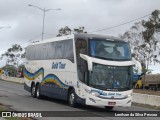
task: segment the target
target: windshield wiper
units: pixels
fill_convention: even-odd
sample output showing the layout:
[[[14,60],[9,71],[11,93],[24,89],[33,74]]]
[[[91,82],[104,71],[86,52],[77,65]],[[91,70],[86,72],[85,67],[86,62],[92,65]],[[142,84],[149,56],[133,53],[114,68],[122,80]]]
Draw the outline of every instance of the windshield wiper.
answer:
[[[119,88],[119,89],[124,90],[130,90],[132,88],[130,87],[127,86],[123,87]]]
[[[128,58],[123,57],[125,58],[116,58],[104,57],[98,56],[96,55],[91,57],[100,58],[101,59],[114,61],[115,60],[124,61],[122,60],[128,61],[132,60]]]

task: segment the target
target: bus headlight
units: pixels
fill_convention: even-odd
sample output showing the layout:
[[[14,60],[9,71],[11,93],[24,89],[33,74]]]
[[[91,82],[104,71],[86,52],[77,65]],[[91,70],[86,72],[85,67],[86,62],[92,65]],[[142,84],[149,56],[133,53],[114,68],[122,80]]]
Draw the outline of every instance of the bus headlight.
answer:
[[[130,94],[126,96],[130,97],[133,95]]]
[[[124,97],[128,98],[132,96],[132,95],[133,94],[129,94]]]
[[[93,91],[92,90],[91,95],[98,97],[100,94],[97,92]]]

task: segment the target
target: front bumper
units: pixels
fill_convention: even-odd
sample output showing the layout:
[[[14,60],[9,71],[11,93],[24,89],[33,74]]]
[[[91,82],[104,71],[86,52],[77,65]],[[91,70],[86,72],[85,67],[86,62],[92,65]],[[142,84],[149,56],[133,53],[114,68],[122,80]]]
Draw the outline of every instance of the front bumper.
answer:
[[[115,97],[111,98],[101,98],[96,96],[90,95],[92,94],[88,94],[88,96],[86,98],[86,105],[99,106],[115,106],[130,107],[131,106],[132,98],[132,96],[127,97],[123,98],[113,98]]]

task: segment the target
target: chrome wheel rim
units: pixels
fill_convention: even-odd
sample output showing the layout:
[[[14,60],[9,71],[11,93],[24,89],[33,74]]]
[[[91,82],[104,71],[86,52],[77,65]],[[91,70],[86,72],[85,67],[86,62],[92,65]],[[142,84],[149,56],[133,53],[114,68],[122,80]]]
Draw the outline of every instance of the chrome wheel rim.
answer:
[[[34,96],[35,92],[35,86],[33,86],[32,89],[32,96]]]
[[[71,93],[70,96],[70,104],[72,105],[74,102],[74,93]]]
[[[39,87],[37,90],[37,94],[36,92],[37,97],[39,97]]]

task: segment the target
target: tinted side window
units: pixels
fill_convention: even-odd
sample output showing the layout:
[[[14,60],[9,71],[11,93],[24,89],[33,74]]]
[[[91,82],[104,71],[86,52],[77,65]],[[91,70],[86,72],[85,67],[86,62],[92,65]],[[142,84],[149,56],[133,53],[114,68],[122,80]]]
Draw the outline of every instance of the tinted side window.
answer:
[[[42,47],[42,43],[41,45],[35,45],[34,48],[34,55],[33,60],[36,59],[40,59],[41,52],[40,54],[40,52]]]
[[[64,52],[64,48],[65,44],[64,46],[63,41],[57,41],[56,44],[56,48],[55,46],[56,51],[55,56],[56,59],[62,59],[63,57]]]
[[[56,48],[55,49],[56,45],[56,42],[50,42],[52,43],[48,43],[48,46],[47,51],[48,55],[47,58],[50,59],[54,59],[55,58]]]
[[[47,43],[41,44],[36,45],[28,46],[26,52],[26,58],[30,60],[39,60],[56,59],[67,59],[72,61],[73,62],[74,62],[73,45],[73,40],[62,40],[64,41],[59,41]]]
[[[26,59],[29,59],[30,57],[30,52],[29,54],[30,50],[29,52],[29,47],[27,47],[26,50]]]
[[[29,46],[28,48],[27,46],[27,55],[26,56],[28,60],[34,60],[34,53],[33,53],[35,50],[33,46]]]
[[[48,43],[44,43],[46,44],[41,44],[40,47],[39,52],[40,56],[39,54],[39,59],[43,60],[46,59],[47,59],[48,53],[47,48],[48,50]]]
[[[68,59],[72,61],[74,61],[73,47],[73,41],[71,40],[66,40],[66,42],[65,40],[63,44],[65,45],[64,48],[64,52],[63,50],[64,53],[63,59],[64,57],[64,59]]]
[[[87,41],[82,39],[77,39],[76,44],[76,50],[77,64],[78,74],[79,80],[80,80],[85,83],[87,83],[87,62],[83,59],[80,57],[80,53],[83,54],[87,54]]]
[[[76,52],[79,57],[79,55],[80,53],[85,54],[87,54],[87,41],[85,40],[78,39],[76,42]]]

